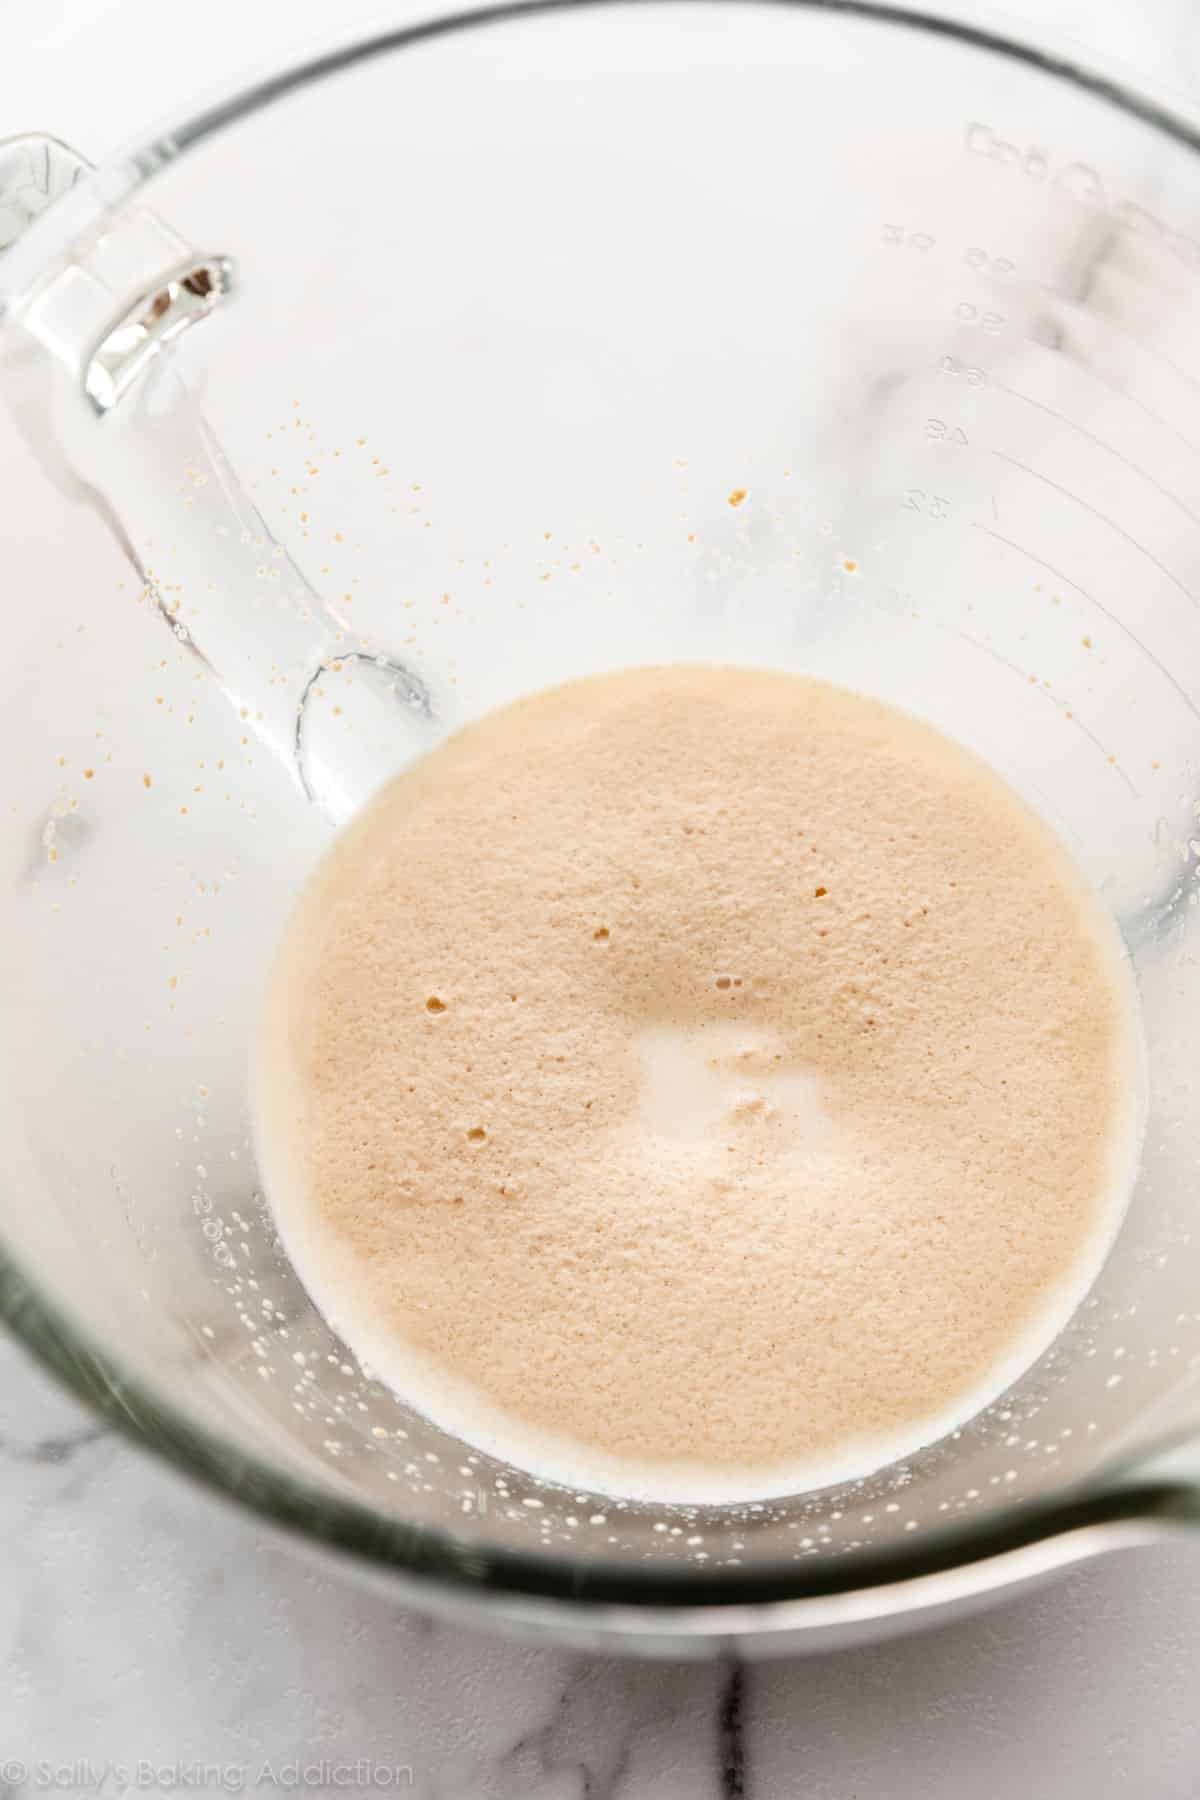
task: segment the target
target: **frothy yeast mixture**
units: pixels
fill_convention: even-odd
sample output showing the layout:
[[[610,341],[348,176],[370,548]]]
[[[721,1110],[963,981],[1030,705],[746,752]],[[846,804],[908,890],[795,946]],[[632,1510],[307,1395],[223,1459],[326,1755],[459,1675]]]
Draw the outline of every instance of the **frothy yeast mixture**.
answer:
[[[393,781],[340,838],[299,900],[270,979],[257,1070],[258,1122],[268,1188],[283,1237],[315,1300],[373,1371],[435,1422],[509,1461],[565,1482],[670,1501],[763,1497],[864,1473],[935,1438],[1008,1385],[1065,1321],[1107,1248],[1133,1171],[1135,1031],[1131,986],[1115,931],[1051,832],[992,770],[935,730],[882,703],[800,676],[682,665],[593,678],[539,694],[483,718]]]

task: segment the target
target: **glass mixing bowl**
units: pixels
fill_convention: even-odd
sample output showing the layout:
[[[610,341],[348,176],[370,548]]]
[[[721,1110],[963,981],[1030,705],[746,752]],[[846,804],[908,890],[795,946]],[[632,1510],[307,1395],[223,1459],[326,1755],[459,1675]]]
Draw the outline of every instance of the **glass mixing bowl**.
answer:
[[[89,581],[66,580],[52,536],[33,592],[10,596],[0,724],[10,803],[3,848],[2,1307],[12,1325],[77,1391],[179,1467],[410,1602],[586,1643],[691,1655],[793,1648],[893,1630],[1101,1549],[1200,1522],[1200,1228],[1196,1216],[1200,1002],[1200,133],[1180,111],[1000,37],[879,6],[682,4],[506,5],[395,30],[267,80],[93,173],[62,145],[27,137],[0,148],[0,385],[26,446],[10,478],[10,532],[21,531],[20,480],[56,484],[62,545],[86,546]],[[448,1438],[367,1377],[315,1311],[283,1256],[257,1183],[246,1109],[249,1049],[262,977],[290,901],[334,828],[386,774],[483,709],[568,676],[677,658],[763,665],[822,675],[904,705],[983,754],[1054,823],[1118,920],[1141,990],[1151,1099],[1141,1176],[1117,1246],[1068,1330],[1008,1394],[952,1437],[853,1486],[732,1508],[668,1508],[551,1487]]]

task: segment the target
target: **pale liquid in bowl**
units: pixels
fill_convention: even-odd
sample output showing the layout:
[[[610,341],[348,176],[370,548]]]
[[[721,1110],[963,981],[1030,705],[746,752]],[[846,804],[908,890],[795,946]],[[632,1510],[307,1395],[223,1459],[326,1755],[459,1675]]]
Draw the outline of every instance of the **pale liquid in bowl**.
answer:
[[[685,665],[598,677],[542,693],[485,717],[394,780],[342,834],[301,896],[270,977],[256,1070],[258,1133],[268,1192],[284,1242],[315,1301],[371,1371],[438,1424],[502,1459],[567,1484],[664,1500],[725,1501],[798,1491],[866,1473],[937,1439],[993,1399],[1048,1345],[1088,1288],[1112,1239],[1136,1169],[1138,1034],[1132,984],[1116,930],[1050,830],[989,767],[936,730],[885,704],[800,676]]]

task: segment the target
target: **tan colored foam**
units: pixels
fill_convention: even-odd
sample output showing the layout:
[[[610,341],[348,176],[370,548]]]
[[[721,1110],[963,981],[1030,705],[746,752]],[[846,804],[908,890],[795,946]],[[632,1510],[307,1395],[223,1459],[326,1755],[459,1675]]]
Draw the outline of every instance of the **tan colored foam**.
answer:
[[[1114,932],[1049,831],[990,769],[930,728],[882,704],[797,676],[677,666],[602,677],[544,693],[485,718],[393,782],[340,839],[299,902],[270,982],[259,1065],[259,1120],[274,1208],[303,1275],[352,1342],[421,1409],[510,1456],[580,1482],[597,1469],[628,1489],[761,1488],[791,1472],[844,1472],[914,1446],[1004,1383],[1056,1325],[1107,1241],[1131,1143],[1132,1015]]]

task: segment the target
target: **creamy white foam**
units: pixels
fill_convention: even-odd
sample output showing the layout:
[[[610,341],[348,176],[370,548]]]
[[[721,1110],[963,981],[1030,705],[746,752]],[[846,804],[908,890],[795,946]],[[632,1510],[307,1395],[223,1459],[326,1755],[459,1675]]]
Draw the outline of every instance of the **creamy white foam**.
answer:
[[[896,710],[813,681],[741,671],[672,668],[607,677],[544,694],[484,719],[393,783],[345,833],[301,899],[271,979],[257,1070],[259,1133],[268,1190],[284,1240],[313,1298],[373,1372],[439,1424],[493,1454],[569,1484],[666,1500],[723,1501],[792,1492],[867,1473],[960,1425],[1020,1374],[1068,1319],[1110,1244],[1137,1163],[1136,1014],[1117,935],[1053,837],[993,773],[956,745]]]

